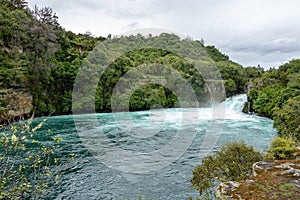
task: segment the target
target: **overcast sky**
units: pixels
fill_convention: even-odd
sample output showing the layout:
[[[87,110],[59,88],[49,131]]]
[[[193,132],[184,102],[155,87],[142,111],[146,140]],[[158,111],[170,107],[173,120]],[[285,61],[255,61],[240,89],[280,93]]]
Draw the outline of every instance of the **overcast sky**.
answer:
[[[89,30],[96,36],[118,35],[124,32],[144,28],[158,28],[171,30],[186,35],[188,35],[195,39],[199,39],[203,38],[206,44],[214,45],[233,60],[245,66],[257,66],[259,63],[263,68],[275,67],[285,62],[294,58],[300,58],[300,0],[289,0],[287,1],[279,0],[173,0],[29,0],[29,6],[33,7],[36,3],[37,7],[51,6],[58,15],[60,24],[66,29],[78,33],[84,33]]]

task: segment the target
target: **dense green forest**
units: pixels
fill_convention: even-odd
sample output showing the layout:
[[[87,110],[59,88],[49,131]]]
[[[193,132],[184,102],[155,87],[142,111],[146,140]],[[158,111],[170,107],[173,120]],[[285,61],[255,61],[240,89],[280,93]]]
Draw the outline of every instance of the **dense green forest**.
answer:
[[[2,0],[0,12],[1,18],[0,31],[0,56],[1,60],[0,109],[2,119],[14,116],[33,113],[37,116],[68,114],[72,113],[72,95],[74,83],[80,65],[89,65],[91,58],[87,58],[90,52],[96,47],[98,43],[107,40],[116,40],[129,41],[134,37],[134,41],[139,39],[147,41],[152,39],[140,35],[136,36],[115,38],[94,37],[91,33],[77,34],[67,31],[59,25],[58,18],[53,10],[48,7],[31,10],[27,7],[26,1],[20,1]],[[203,97],[199,99],[200,105],[204,105],[208,97],[206,85],[203,79],[190,64],[185,63],[179,56],[162,49],[153,49],[149,48],[131,52],[123,55],[112,64],[99,81],[95,98],[95,107],[98,112],[107,112],[111,111],[110,99],[114,86],[127,71],[141,64],[149,62],[154,63],[159,63],[166,61],[185,78],[189,80],[196,94]],[[261,71],[254,67],[244,68],[240,65],[230,60],[228,56],[223,54],[215,46],[206,46],[199,41],[190,41],[191,43],[205,49],[218,68],[223,78],[227,96],[245,92],[250,79],[260,76]],[[156,84],[149,84],[135,91],[130,101],[130,110],[140,110],[147,109],[155,104],[159,104],[165,107],[175,107],[179,105],[176,95],[167,88]],[[181,42],[178,36],[170,34],[163,34],[154,37],[157,41],[163,43],[167,40],[171,43]]]
[[[97,37],[88,32],[84,34],[76,34],[61,27],[54,11],[50,7],[29,9],[25,0],[1,0],[0,13],[0,121],[13,120],[18,117],[29,115],[42,116],[70,114],[77,109],[87,112],[93,112],[90,102],[94,103],[94,107],[97,112],[112,112],[112,96],[115,95],[118,112],[129,106],[129,111],[146,110],[158,105],[168,108],[179,107],[179,99],[173,90],[159,83],[151,83],[147,84],[147,80],[155,80],[159,74],[163,72],[169,74],[170,79],[166,79],[176,88],[186,90],[175,74],[169,68],[163,69],[162,65],[167,64],[189,83],[197,97],[200,106],[207,106],[210,98],[208,86],[209,82],[195,69],[195,65],[173,51],[169,51],[163,48],[165,43],[171,44],[187,54],[192,55],[197,51],[205,50],[201,62],[209,77],[214,75],[216,71],[209,71],[209,63],[214,63],[221,75],[222,80],[211,80],[219,81],[224,84],[227,97],[237,94],[248,93],[248,101],[245,107],[245,111],[254,112],[273,119],[280,138],[275,139],[267,153],[266,159],[287,159],[294,158],[294,147],[300,143],[300,60],[293,60],[275,69],[264,71],[260,68],[252,67],[244,67],[233,61],[214,46],[208,46],[197,40],[183,39],[176,35],[163,33],[157,36],[145,36]],[[263,156],[243,143],[234,143],[222,148],[218,153],[204,158],[202,164],[195,168],[193,175],[192,184],[202,194],[214,185],[218,176],[217,181],[236,180],[241,180],[248,176],[253,162],[261,160]],[[99,80],[91,80],[89,74],[96,73],[96,78],[100,76],[102,57],[108,53],[98,44],[107,44],[118,43],[116,51],[125,52],[110,64],[103,72]],[[143,86],[136,89],[130,97],[128,105],[121,104],[126,96],[122,95],[136,85],[124,78],[127,73],[140,66],[147,75],[137,73],[133,73],[133,77],[146,82]],[[146,44],[155,43],[158,48],[152,47],[125,51],[133,41],[139,41]],[[18,130],[13,128],[13,135],[0,141],[7,146],[10,140],[14,151],[19,139],[24,137],[14,135]],[[78,93],[89,94],[77,101],[73,99],[74,90],[83,90]],[[83,83],[88,85],[84,88],[75,84],[78,79]],[[77,76],[80,70],[85,71],[87,76]],[[243,161],[246,167],[239,171],[240,167]],[[123,82],[123,87],[117,87],[119,82]],[[29,135],[34,132],[26,128]],[[88,84],[97,82],[95,87]],[[188,99],[190,93],[183,96]],[[222,170],[226,165],[229,170]],[[25,150],[23,144],[19,148]],[[15,180],[11,178],[11,184]]]
[[[245,104],[244,113],[254,112],[260,115],[268,117],[274,120],[274,126],[278,133],[278,137],[274,138],[269,147],[263,155],[253,150],[252,147],[247,147],[242,143],[234,143],[223,146],[219,151],[212,155],[208,155],[203,159],[201,164],[194,169],[191,182],[200,194],[208,198],[216,194],[210,188],[216,186],[216,182],[239,181],[239,184],[243,184],[250,180],[254,183],[256,181],[254,177],[250,177],[254,162],[263,160],[267,163],[283,160],[282,162],[292,162],[299,163],[300,125],[300,60],[296,59],[282,65],[277,69],[270,69],[263,72],[249,83],[248,100]],[[250,184],[249,191],[244,189],[238,192],[239,197],[252,198],[253,193],[257,193],[256,198],[260,198],[271,199],[272,194],[276,194],[278,199],[285,199],[287,194],[280,194],[283,183],[287,185],[293,176],[288,176],[286,182],[276,182],[279,178],[271,174],[265,173],[261,183]],[[299,190],[295,188],[291,188],[290,195],[298,198],[299,194]],[[230,189],[231,192],[238,189]],[[246,170],[241,173],[240,169]],[[283,178],[284,173],[280,172]]]
[[[299,119],[300,113],[300,59],[296,60],[293,60],[288,63],[282,65],[277,69],[271,69],[263,73],[262,77],[254,80],[253,87],[249,93],[249,100],[251,107],[253,111],[262,115],[268,116],[274,120],[274,126],[278,131],[279,136],[287,138],[292,138],[295,140],[300,141],[300,123]]]
[[[10,90],[22,89],[28,90],[32,96],[32,111],[38,115],[47,114],[55,114],[70,113],[71,107],[71,93],[76,72],[82,61],[87,55],[88,51],[92,50],[97,42],[103,40],[103,37],[95,38],[87,34],[81,34],[77,35],[71,32],[65,30],[57,23],[57,17],[51,8],[44,8],[40,9],[36,7],[34,10],[29,10],[25,1],[2,1],[0,12],[2,21],[0,26],[1,32],[0,40],[1,74],[1,110],[5,112],[9,103],[9,99]]]

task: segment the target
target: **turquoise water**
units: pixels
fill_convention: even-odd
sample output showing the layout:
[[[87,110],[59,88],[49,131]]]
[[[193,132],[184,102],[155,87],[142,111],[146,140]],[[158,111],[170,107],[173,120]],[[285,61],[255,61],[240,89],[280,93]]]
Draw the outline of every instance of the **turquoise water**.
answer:
[[[57,199],[135,199],[140,195],[148,199],[185,199],[198,196],[198,192],[192,189],[189,181],[192,176],[192,171],[201,161],[201,157],[205,156],[206,151],[199,151],[208,137],[216,131],[221,130],[219,134],[214,135],[209,139],[214,140],[213,146],[209,146],[208,150],[215,151],[222,145],[230,141],[241,140],[263,152],[277,133],[272,127],[272,120],[254,115],[248,115],[241,112],[243,104],[246,100],[246,95],[239,95],[227,99],[225,118],[211,120],[212,109],[208,108],[192,109],[164,109],[127,113],[116,113],[94,114],[75,116],[67,116],[49,117],[40,132],[45,132],[49,129],[62,136],[64,153],[73,153],[77,155],[74,161],[64,173],[61,186],[57,188],[52,195]],[[208,131],[212,121],[217,122],[219,128]],[[162,152],[167,145],[171,147],[168,151]],[[98,123],[90,123],[96,121]]]

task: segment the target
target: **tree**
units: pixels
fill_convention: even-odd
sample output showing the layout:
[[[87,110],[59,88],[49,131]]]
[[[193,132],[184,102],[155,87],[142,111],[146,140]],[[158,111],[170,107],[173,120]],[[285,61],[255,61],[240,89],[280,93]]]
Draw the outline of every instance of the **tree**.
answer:
[[[300,96],[299,96],[292,98],[287,101],[282,108],[283,109],[276,108],[274,114],[274,127],[278,130],[278,134],[283,137],[287,137],[292,138],[296,141],[300,142],[300,117],[299,119],[300,113]]]
[[[235,94],[242,93],[245,91],[246,87],[246,83],[248,82],[248,78],[245,73],[244,71],[245,71],[243,67],[237,64],[230,61],[221,61],[216,63],[220,71],[222,77],[225,81],[230,79],[233,80],[236,87],[234,91],[233,91],[226,96],[229,96]],[[233,82],[231,81],[230,81],[231,83]]]
[[[213,60],[213,61],[217,62],[222,61],[229,61],[229,57],[226,55],[222,53],[214,46],[206,46],[205,48],[208,54]]]
[[[226,95],[229,96],[233,95],[236,90],[236,85],[234,81],[234,79],[233,81],[230,77],[229,79],[225,81],[225,85]]]
[[[245,68],[244,69],[245,73],[248,78],[251,79],[256,78],[260,78],[263,72],[255,67],[247,67]]]
[[[32,13],[33,18],[29,20],[24,22],[24,27],[27,33],[31,36],[26,47],[29,59],[28,70],[30,81],[31,91],[33,96],[33,100],[34,112],[38,111],[43,92],[42,93],[41,87],[43,83],[47,83],[47,79],[49,76],[50,69],[53,67],[51,60],[58,49],[58,46],[56,32],[58,26],[55,13],[53,13],[52,9],[47,7],[40,9],[36,6]]]
[[[23,0],[2,0],[2,2],[0,3],[8,5],[10,8],[15,9],[22,9],[26,8],[28,4],[27,1]]]
[[[202,164],[196,167],[193,172],[193,176],[191,182],[195,189],[199,191],[200,195],[207,194],[209,193],[211,188],[218,182],[227,181],[237,181],[248,177],[251,173],[253,163],[262,160],[262,155],[258,152],[254,150],[252,146],[248,146],[243,142],[233,142],[225,145],[221,147],[219,151],[218,151],[212,155],[209,155],[202,159]]]
[[[253,107],[255,111],[261,114],[263,114],[270,117],[273,117],[275,108],[281,108],[285,101],[286,101],[287,97],[286,89],[282,87],[277,85],[272,85],[274,86],[267,86],[260,90],[259,89],[257,97],[253,102]]]
[[[300,139],[299,115],[300,105],[300,59],[297,60],[293,60],[281,66],[277,69],[271,69],[263,73],[262,77],[256,80],[254,86],[249,93],[249,100],[253,106],[254,111],[260,114],[268,116],[274,120],[274,126],[278,131],[279,136],[286,138],[292,138],[298,143]]]

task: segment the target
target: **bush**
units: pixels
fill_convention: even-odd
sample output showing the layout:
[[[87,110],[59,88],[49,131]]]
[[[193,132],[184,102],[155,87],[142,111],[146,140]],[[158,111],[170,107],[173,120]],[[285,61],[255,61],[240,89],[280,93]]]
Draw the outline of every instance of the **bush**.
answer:
[[[267,86],[261,90],[260,89],[257,93],[257,98],[253,100],[253,107],[255,111],[261,114],[264,114],[272,118],[274,115],[274,109],[277,107],[281,107],[286,99],[287,99],[286,94],[286,89],[282,87],[277,85],[272,85],[274,86]]]
[[[300,143],[300,114],[300,96],[296,96],[298,97],[291,98],[287,101],[285,103],[282,109],[275,109],[274,116],[274,126],[278,131],[279,136],[291,138],[297,142]]]
[[[1,127],[0,140],[0,199],[39,199],[44,198],[47,193],[59,182],[60,171],[63,166],[69,162],[71,158],[63,161],[58,157],[59,149],[58,143],[62,140],[60,138],[53,136],[50,130],[49,130],[47,135],[42,137],[54,140],[51,143],[47,142],[48,144],[37,141],[37,130],[40,129],[45,121],[43,121],[36,126],[32,126],[32,118],[26,122],[21,122],[7,126]]]
[[[295,142],[291,139],[287,139],[280,137],[278,137],[272,140],[271,145],[267,151],[264,156],[264,159],[269,161],[276,160],[280,160],[293,159],[295,158],[293,154],[294,154],[295,150]]]
[[[209,189],[214,186],[218,181],[237,181],[248,177],[251,174],[252,164],[261,160],[262,160],[262,155],[258,152],[254,150],[252,146],[248,146],[243,142],[232,142],[221,147],[221,149],[212,155],[209,155],[202,159],[202,164],[196,167],[193,172],[193,176],[191,182],[195,189],[199,190],[200,195],[207,194],[212,191]]]

